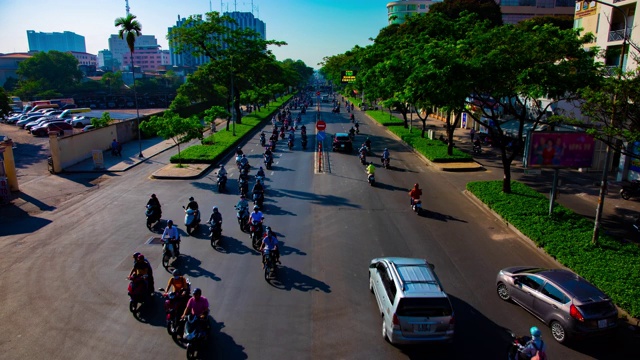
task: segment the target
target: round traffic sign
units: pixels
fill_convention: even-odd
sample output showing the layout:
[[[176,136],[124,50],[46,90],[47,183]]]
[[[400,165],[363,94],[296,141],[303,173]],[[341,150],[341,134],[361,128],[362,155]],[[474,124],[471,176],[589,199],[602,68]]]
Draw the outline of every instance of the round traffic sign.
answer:
[[[320,96],[321,92],[320,94],[320,91],[317,91],[316,94],[318,96]]]
[[[324,131],[326,128],[326,123],[322,120],[318,120],[316,124],[316,126],[317,130],[322,131]]]

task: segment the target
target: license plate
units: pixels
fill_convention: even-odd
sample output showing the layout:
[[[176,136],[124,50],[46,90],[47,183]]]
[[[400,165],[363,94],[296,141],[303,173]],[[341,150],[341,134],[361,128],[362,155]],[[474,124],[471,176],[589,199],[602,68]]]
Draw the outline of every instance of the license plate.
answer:
[[[343,144],[342,143],[340,147],[343,148],[346,146]]]
[[[606,319],[602,320],[598,320],[598,328],[603,328],[607,327],[607,323],[608,323]]]
[[[431,331],[431,325],[429,324],[414,324],[414,332],[427,332]]]

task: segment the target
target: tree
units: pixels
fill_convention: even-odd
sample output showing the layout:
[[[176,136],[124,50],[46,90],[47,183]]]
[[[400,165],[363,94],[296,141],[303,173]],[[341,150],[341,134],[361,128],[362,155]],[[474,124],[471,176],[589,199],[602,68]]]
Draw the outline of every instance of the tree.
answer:
[[[18,86],[18,79],[13,77],[7,77],[3,87],[6,91],[13,92]]]
[[[499,4],[494,0],[444,0],[443,2],[435,3],[429,7],[429,13],[442,13],[454,20],[464,16],[463,12],[467,11],[468,12],[477,14],[481,20],[488,19],[493,26],[503,26],[502,15]]]
[[[116,72],[108,72],[104,74],[100,80],[103,86],[108,87],[108,91],[110,95],[112,92],[119,93],[124,86],[124,82],[122,78],[122,74],[121,70]]]
[[[137,37],[142,35],[141,31],[142,25],[136,20],[136,16],[128,13],[126,17],[117,18],[115,21],[115,27],[119,27],[118,35],[120,39],[125,39],[130,50],[131,63],[131,67],[133,80],[134,98],[137,116],[138,134],[138,140],[140,147],[140,152],[139,157],[142,158],[143,156],[141,149],[140,136],[141,138],[140,130],[140,126],[138,102],[137,95],[135,77],[135,69],[133,57],[133,54],[135,50],[135,42]]]
[[[580,38],[575,30],[563,30],[549,24],[531,27],[506,25],[490,29],[479,27],[474,28],[468,33],[464,43],[459,45],[465,49],[467,63],[474,72],[472,91],[466,104],[473,110],[468,113],[473,119],[489,129],[494,144],[500,148],[503,167],[503,192],[511,193],[511,176],[510,169],[513,159],[524,150],[524,124],[529,123],[534,129],[540,124],[546,122],[546,116],[556,102],[577,100],[579,90],[593,84],[597,84],[600,79],[599,65],[594,61],[597,49],[585,49],[585,45],[590,44],[593,40],[593,36],[589,34]],[[503,130],[500,120],[501,111],[514,117],[518,128],[514,134],[507,135]]]
[[[153,116],[148,120],[141,124],[141,129],[146,132],[152,132],[157,134],[166,140],[172,139],[178,147],[178,151],[179,167],[182,167],[180,152],[180,144],[194,139],[202,139],[203,126],[197,116],[193,116],[188,118],[183,118],[171,110],[166,110],[162,116]]]
[[[78,69],[78,61],[73,55],[56,51],[51,51],[47,52],[38,52],[28,59],[19,63],[17,73],[20,79],[15,93],[22,98],[28,99],[46,91],[52,91],[58,94],[62,93],[78,84],[82,78],[82,73]]]
[[[0,118],[4,118],[10,114],[12,110],[11,105],[11,101],[8,95],[4,89],[5,88],[0,88]]]
[[[212,125],[212,129],[214,128],[214,124],[216,119],[218,118],[227,119],[227,127],[228,125],[228,119],[230,119],[231,115],[232,114],[227,111],[226,111],[224,107],[220,106],[214,106],[209,109],[205,110],[205,115],[204,120]]]
[[[104,112],[101,117],[102,118],[92,118],[91,121],[91,125],[92,125],[96,128],[100,128],[108,126],[111,123],[112,119],[109,112]]]

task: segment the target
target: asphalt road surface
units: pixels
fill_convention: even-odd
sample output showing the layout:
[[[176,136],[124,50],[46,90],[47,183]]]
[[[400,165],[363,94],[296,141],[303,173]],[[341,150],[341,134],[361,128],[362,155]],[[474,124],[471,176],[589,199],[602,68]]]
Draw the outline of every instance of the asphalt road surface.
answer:
[[[159,295],[137,318],[129,312],[126,288],[134,251],[141,251],[154,266],[156,287],[165,286],[171,268],[180,268],[210,301],[213,332],[203,358],[212,359],[451,359],[504,358],[509,338],[507,328],[523,335],[533,324],[542,328],[549,355],[555,359],[623,358],[639,356],[628,337],[565,346],[554,343],[547,328],[518,306],[500,301],[495,292],[495,276],[502,267],[526,264],[552,267],[558,265],[510,231],[502,223],[476,205],[461,191],[460,182],[475,180],[476,174],[452,175],[436,171],[380,127],[360,117],[361,129],[356,145],[369,136],[377,156],[385,146],[391,151],[391,169],[376,169],[377,186],[370,187],[354,150],[351,154],[328,152],[323,173],[315,171],[314,110],[302,116],[310,137],[309,149],[302,151],[297,133],[296,147],[290,152],[282,140],[278,143],[273,170],[267,171],[265,211],[266,222],[280,236],[282,263],[276,280],[268,284],[263,277],[259,254],[251,248],[249,235],[239,231],[233,207],[238,200],[235,164],[229,163],[228,194],[217,194],[214,171],[197,180],[150,180],[149,175],[167,163],[172,150],[123,173],[100,177],[99,184],[59,205],[53,210],[10,223],[7,236],[0,239],[4,252],[0,268],[3,277],[1,359],[180,359],[186,352],[166,333],[162,301]],[[453,303],[456,320],[455,345],[394,347],[383,340],[376,302],[368,290],[368,266],[370,259],[383,256],[422,257],[432,262]],[[151,192],[157,194],[163,206],[163,220],[174,219],[182,232],[181,258],[166,271],[160,264],[161,246],[148,241],[160,235],[145,228],[144,206]],[[202,225],[199,233],[188,237],[184,231],[182,207],[194,195],[207,220],[214,205],[220,208],[224,219],[222,247],[212,249]],[[331,114],[329,104],[321,105],[328,135],[350,128],[346,113]],[[407,191],[417,181],[424,190],[425,216],[419,217],[410,210]],[[256,173],[262,154],[257,135],[243,147]]]

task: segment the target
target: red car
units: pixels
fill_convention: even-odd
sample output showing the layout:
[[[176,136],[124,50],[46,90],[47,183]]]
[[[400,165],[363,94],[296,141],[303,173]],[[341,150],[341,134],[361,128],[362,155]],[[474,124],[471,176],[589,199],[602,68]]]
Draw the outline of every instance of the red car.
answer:
[[[59,136],[63,135],[65,130],[73,130],[73,126],[63,121],[58,122],[53,122],[47,123],[40,127],[36,127],[31,129],[32,135],[37,136],[47,136],[51,132],[56,132]]]

